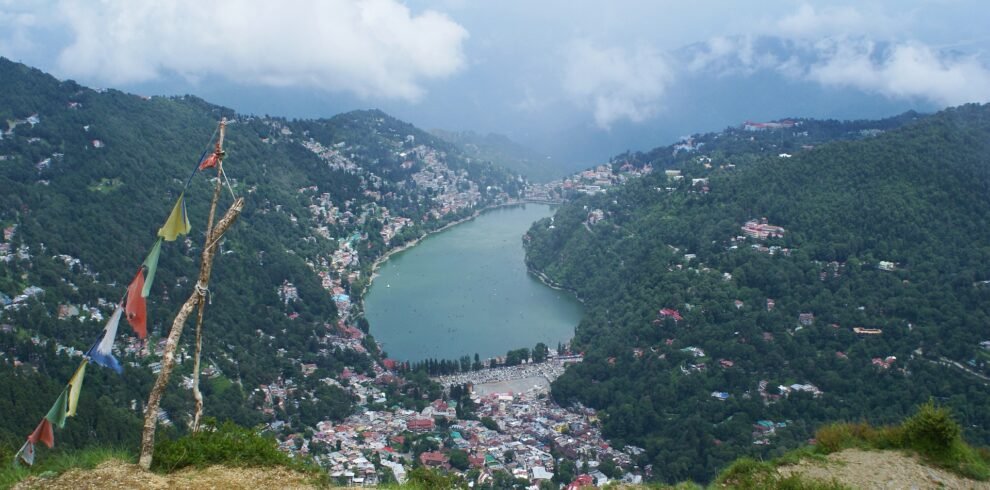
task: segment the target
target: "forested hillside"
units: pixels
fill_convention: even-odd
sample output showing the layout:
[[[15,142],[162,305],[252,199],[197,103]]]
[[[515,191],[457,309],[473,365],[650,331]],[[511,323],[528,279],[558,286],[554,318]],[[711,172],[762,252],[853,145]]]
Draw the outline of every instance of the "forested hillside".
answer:
[[[971,442],[990,443],[989,349],[990,277],[987,231],[990,209],[990,106],[968,105],[925,117],[911,114],[885,121],[841,123],[797,120],[732,128],[717,134],[700,135],[652,152],[620,155],[612,165],[654,165],[654,173],[604,194],[580,198],[562,207],[553,219],[535,223],[524,240],[530,267],[573,291],[586,302],[586,316],[577,330],[571,349],[585,352],[585,360],[553,383],[553,397],[562,404],[580,403],[602,410],[603,429],[615,444],[641,446],[640,465],[652,465],[653,477],[667,481],[710,479],[719,467],[743,454],[770,456],[805,442],[822,422],[838,420],[890,423],[906,416],[912,407],[933,397],[953,409]]]
[[[492,133],[482,135],[470,131],[462,132],[445,131],[435,129],[430,132],[443,139],[459,146],[468,156],[485,161],[491,161],[505,168],[520,174],[532,181],[539,182],[545,182],[561,178],[568,174],[578,171],[582,169],[581,163],[555,160],[548,156],[543,155],[512,140],[504,135]]]
[[[0,443],[16,449],[63,387],[81,356],[98,337],[105,321],[144,258],[222,117],[228,118],[224,171],[232,178],[220,204],[223,210],[234,192],[246,198],[246,208],[221,245],[214,270],[204,336],[206,414],[247,424],[278,421],[288,431],[300,431],[325,418],[343,418],[359,400],[343,385],[325,382],[345,370],[374,377],[374,360],[380,357],[359,305],[374,261],[390,248],[518,194],[519,179],[498,167],[464,157],[454,146],[378,111],[357,111],[327,119],[296,121],[239,114],[192,97],[143,97],[112,90],[92,90],[4,59],[0,61],[0,157],[0,341]],[[200,172],[184,195],[193,229],[187,239],[165,243],[148,305],[150,341],[144,346],[123,326],[114,351],[125,366],[123,376],[91,366],[79,410],[83,423],[70,423],[59,437],[59,448],[91,444],[135,444],[138,434],[137,423],[160,357],[160,341],[181,301],[189,295],[195,281],[213,183],[208,172]],[[192,399],[182,382],[192,362],[184,362],[163,402],[165,420],[185,428]]]

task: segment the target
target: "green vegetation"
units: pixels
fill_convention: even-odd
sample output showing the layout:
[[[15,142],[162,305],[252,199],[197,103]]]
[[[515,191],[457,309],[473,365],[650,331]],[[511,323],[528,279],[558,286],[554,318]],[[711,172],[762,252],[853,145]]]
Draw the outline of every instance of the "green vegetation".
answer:
[[[716,486],[744,490],[752,490],[772,488],[777,489],[800,490],[841,490],[847,488],[836,482],[822,482],[805,478],[798,475],[782,476],[776,471],[776,465],[766,462],[762,462],[746,457],[736,461],[718,475],[716,482]]]
[[[816,433],[817,448],[821,454],[826,454],[852,447],[875,449],[903,449],[915,452],[930,464],[945,468],[967,478],[986,481],[990,478],[990,451],[975,448],[966,443],[961,436],[961,429],[946,407],[937,406],[932,400],[919,407],[918,411],[899,425],[875,428],[867,423],[836,423],[820,428]]]
[[[757,461],[748,457],[740,458],[721,471],[715,481],[716,485],[723,485],[735,488],[843,488],[835,481],[824,483],[795,476],[782,477],[777,471],[780,466],[796,464],[805,459],[824,459],[824,455],[850,448],[858,448],[874,450],[906,450],[917,453],[926,463],[947,469],[964,477],[984,481],[990,478],[990,452],[975,449],[962,440],[958,423],[952,419],[948,409],[929,401],[919,407],[916,413],[897,425],[874,427],[867,423],[835,423],[824,426],[816,431],[816,445],[796,449],[770,461]]]
[[[105,193],[111,192],[119,188],[124,182],[118,178],[105,178],[89,185],[88,187],[89,191]]]
[[[561,178],[568,174],[581,170],[579,164],[551,161],[548,157],[539,155],[534,151],[513,141],[504,135],[491,133],[483,135],[469,131],[463,132],[451,132],[432,129],[431,133],[462,148],[469,157],[491,162],[520,174],[533,181],[543,182]]]
[[[304,465],[278,450],[274,438],[262,436],[257,429],[248,429],[227,421],[220,424],[212,420],[205,420],[201,431],[173,439],[165,439],[157,442],[152,469],[161,472],[172,472],[189,466],[202,467],[213,465],[223,465],[232,467],[245,466],[284,466],[296,469],[306,469]]]
[[[9,462],[13,460],[14,453],[0,448],[0,461],[4,462],[0,467],[0,488],[10,488],[18,482],[30,476],[54,476],[72,469],[91,469],[108,460],[119,460],[131,462],[136,462],[136,454],[126,450],[97,447],[91,447],[86,449],[66,451],[56,451],[42,459],[38,459],[35,465],[30,467],[19,464],[10,465]]]
[[[741,456],[767,460],[806,443],[818,426],[836,420],[864,420],[881,426],[905,419],[917,405],[935,397],[959,416],[966,438],[978,444],[990,444],[990,398],[982,379],[948,363],[954,361],[976,374],[988,375],[990,366],[980,353],[990,315],[989,250],[982,239],[989,224],[990,106],[968,105],[923,118],[912,114],[886,121],[862,122],[797,121],[795,127],[769,131],[735,129],[693,137],[693,151],[671,147],[614,157],[613,166],[651,164],[655,172],[605,194],[580,197],[558,209],[554,219],[535,223],[524,239],[529,267],[574,292],[585,302],[585,316],[575,333],[570,350],[585,353],[584,361],[569,370],[551,386],[554,399],[564,405],[578,403],[599,410],[604,435],[618,446],[633,445],[645,450],[636,463],[653,465],[653,475],[664,481],[710,481],[721,467]],[[785,229],[783,236],[762,240],[743,236],[742,224],[762,218]],[[680,169],[681,180],[665,175],[664,169]],[[603,218],[592,225],[588,216],[598,210]],[[858,335],[853,328],[876,329]]]

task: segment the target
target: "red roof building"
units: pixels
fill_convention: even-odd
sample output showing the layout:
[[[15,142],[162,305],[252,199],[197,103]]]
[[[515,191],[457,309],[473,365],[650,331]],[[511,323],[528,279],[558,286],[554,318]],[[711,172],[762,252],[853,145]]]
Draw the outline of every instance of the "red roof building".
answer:
[[[566,490],[577,490],[581,488],[590,487],[594,487],[594,479],[590,475],[586,474],[582,474],[577,477],[574,481],[567,485]]]
[[[435,426],[434,420],[431,418],[419,418],[417,419],[412,419],[407,422],[407,427],[410,431],[419,432],[426,432],[434,430]]]
[[[684,320],[680,313],[676,310],[668,308],[665,308],[658,311],[659,317],[672,317],[675,321],[679,321]]]
[[[761,220],[751,220],[746,222],[741,228],[744,234],[749,237],[764,240],[768,238],[783,237],[786,230],[782,227],[768,224],[766,218],[762,218]]]
[[[424,452],[419,457],[420,461],[424,466],[433,467],[448,467],[448,457],[440,452]]]
[[[475,454],[476,455],[468,455],[468,461],[472,468],[483,468],[485,465],[485,460],[484,456],[479,455]]]

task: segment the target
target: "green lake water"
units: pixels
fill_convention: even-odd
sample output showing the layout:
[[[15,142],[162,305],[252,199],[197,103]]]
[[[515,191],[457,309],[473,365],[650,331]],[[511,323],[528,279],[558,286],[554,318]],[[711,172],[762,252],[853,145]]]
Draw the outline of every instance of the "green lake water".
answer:
[[[414,247],[393,256],[382,265],[365,299],[365,310],[372,334],[382,344],[389,357],[400,360],[417,361],[427,358],[452,359],[477,353],[483,358],[503,355],[510,349],[533,346],[542,341],[552,348],[571,338],[582,314],[581,305],[570,292],[553,290],[526,272],[521,238],[534,221],[552,215],[552,209],[549,205],[527,204],[487,211],[477,218],[426,238]]]

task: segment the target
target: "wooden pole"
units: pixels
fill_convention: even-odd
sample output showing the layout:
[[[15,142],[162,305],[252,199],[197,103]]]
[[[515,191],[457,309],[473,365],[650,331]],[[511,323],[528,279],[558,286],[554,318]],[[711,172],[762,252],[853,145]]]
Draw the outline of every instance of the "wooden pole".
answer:
[[[200,300],[198,307],[194,356],[193,381],[192,391],[195,405],[192,429],[195,433],[199,431],[203,410],[203,397],[199,387],[201,366],[202,334],[203,317],[206,304],[206,300]],[[224,156],[223,147],[226,121],[224,117],[220,123],[218,140],[215,148],[214,155],[217,161],[217,173],[216,182],[207,224],[206,240],[204,244],[204,250],[212,243],[212,234],[216,210],[222,186],[222,160]]]
[[[144,425],[139,463],[143,469],[150,469],[154,450],[154,441],[161,398],[167,385],[175,363],[175,353],[186,322],[193,309],[205,301],[212,270],[213,261],[220,239],[238,217],[244,206],[244,198],[237,198],[216,225],[208,230],[206,241],[201,257],[201,266],[198,280],[192,293],[182,306],[176,316],[166,342],[162,363],[162,369],[151,391],[145,410]],[[211,210],[211,221],[214,214],[218,191],[216,190]]]

